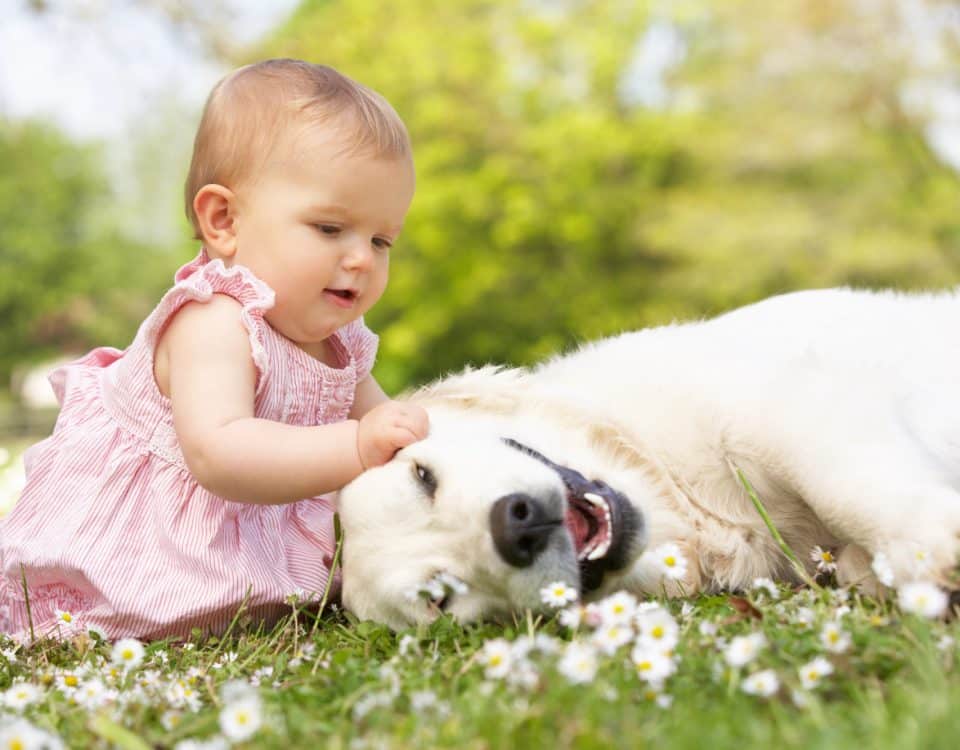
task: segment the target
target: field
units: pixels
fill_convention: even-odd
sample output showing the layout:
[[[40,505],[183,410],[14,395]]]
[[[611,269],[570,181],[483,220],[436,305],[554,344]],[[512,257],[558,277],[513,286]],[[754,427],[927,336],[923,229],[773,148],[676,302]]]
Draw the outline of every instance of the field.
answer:
[[[0,659],[0,683],[5,691],[1,748],[57,747],[58,739],[70,747],[196,747],[491,748],[530,747],[573,748],[640,747],[916,748],[955,747],[960,733],[960,682],[957,673],[957,625],[902,612],[894,602],[870,600],[841,590],[786,590],[763,585],[742,595],[638,605],[628,597],[611,598],[588,616],[605,620],[602,626],[560,624],[583,611],[568,606],[566,615],[542,620],[529,615],[508,623],[463,627],[445,618],[424,629],[397,634],[332,607],[319,620],[295,603],[289,616],[269,632],[257,631],[239,615],[228,637],[173,644],[105,643],[94,634],[68,643],[49,641],[18,649],[7,642]]]

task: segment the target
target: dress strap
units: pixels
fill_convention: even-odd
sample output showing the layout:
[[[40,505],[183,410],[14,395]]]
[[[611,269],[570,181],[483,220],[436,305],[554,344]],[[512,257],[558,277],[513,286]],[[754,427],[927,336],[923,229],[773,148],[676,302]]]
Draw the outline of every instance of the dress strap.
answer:
[[[268,360],[265,347],[265,328],[264,313],[275,305],[275,295],[272,289],[244,266],[237,264],[227,268],[221,259],[209,260],[204,249],[199,256],[177,271],[175,286],[166,293],[154,311],[141,326],[137,337],[153,352],[160,336],[174,315],[188,302],[207,302],[216,294],[226,294],[241,303],[241,321],[248,333],[252,356],[260,378],[266,373]]]

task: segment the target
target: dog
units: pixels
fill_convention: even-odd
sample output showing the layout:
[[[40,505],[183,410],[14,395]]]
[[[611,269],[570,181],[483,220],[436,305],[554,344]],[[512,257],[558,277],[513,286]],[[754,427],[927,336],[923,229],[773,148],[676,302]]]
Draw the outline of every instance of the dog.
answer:
[[[813,573],[810,551],[817,545],[835,556],[838,582],[879,590],[872,563],[881,555],[896,584],[924,578],[945,585],[957,561],[960,520],[960,320],[960,298],[955,293],[911,294],[834,289],[798,292],[775,297],[707,320],[646,329],[594,342],[528,370],[486,366],[441,379],[409,396],[427,409],[431,422],[429,437],[401,450],[388,464],[364,472],[340,492],[337,503],[344,535],[342,603],[356,614],[397,628],[431,621],[444,611],[464,622],[542,608],[541,589],[562,581],[589,601],[617,590],[674,595],[742,589],[761,576],[795,583],[805,576],[788,560],[750,496],[751,488],[786,543]],[[667,544],[687,563],[671,577],[644,552]]]

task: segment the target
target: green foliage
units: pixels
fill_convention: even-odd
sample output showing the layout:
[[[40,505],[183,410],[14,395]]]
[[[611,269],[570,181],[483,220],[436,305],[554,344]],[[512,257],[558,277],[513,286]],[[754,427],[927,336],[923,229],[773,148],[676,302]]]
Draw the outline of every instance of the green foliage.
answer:
[[[475,361],[529,362],[583,339],[673,319],[711,314],[779,291],[836,284],[943,287],[960,281],[960,185],[955,174],[936,161],[922,137],[923,121],[900,106],[902,86],[922,72],[906,52],[888,2],[869,7],[847,0],[813,4],[801,0],[655,4],[625,0],[585,3],[411,0],[400,7],[382,0],[308,1],[258,54],[298,56],[331,64],[386,95],[408,123],[418,166],[418,193],[403,236],[394,254],[390,289],[368,318],[383,337],[378,374],[390,390]],[[653,22],[672,24],[686,42],[687,55],[668,80],[675,95],[670,107],[643,107],[624,93],[625,74]]]
[[[102,156],[95,148],[76,145],[48,126],[31,122],[15,124],[0,120],[0,257],[0,383],[6,384],[14,364],[64,351],[79,352],[103,343],[124,346],[155,300],[146,298],[160,288],[158,271],[169,264],[169,259],[115,232],[103,214],[109,211],[110,192],[99,162]],[[164,269],[164,284],[172,273]]]

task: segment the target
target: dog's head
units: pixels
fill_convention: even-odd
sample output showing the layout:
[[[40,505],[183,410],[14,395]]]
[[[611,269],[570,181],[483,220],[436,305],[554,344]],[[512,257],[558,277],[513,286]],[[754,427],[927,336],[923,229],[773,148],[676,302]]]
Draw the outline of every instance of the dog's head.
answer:
[[[560,580],[584,593],[603,590],[640,555],[646,539],[642,513],[618,490],[548,456],[547,448],[516,439],[525,432],[522,422],[475,415],[448,418],[432,413],[430,437],[402,450],[389,464],[367,471],[340,492],[338,506],[345,537],[343,556],[343,597],[345,605],[359,616],[384,622],[395,628],[431,620],[444,610],[464,621],[542,607],[540,590]]]

